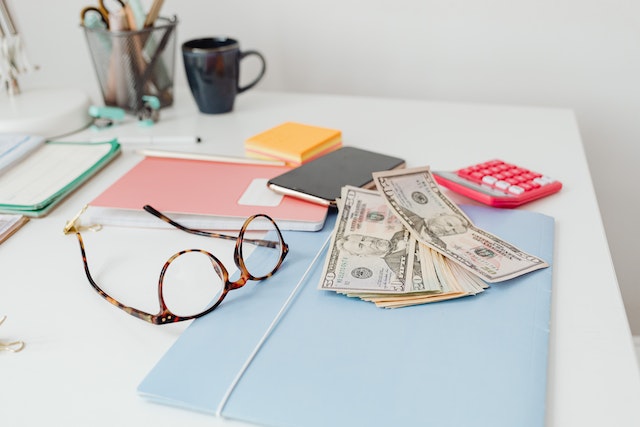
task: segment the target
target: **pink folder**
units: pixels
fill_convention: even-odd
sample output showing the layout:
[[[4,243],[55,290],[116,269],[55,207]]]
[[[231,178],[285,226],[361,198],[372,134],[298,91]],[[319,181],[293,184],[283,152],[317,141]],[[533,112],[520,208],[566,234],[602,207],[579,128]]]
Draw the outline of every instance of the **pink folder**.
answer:
[[[328,208],[288,196],[280,196],[266,187],[266,180],[288,171],[290,167],[168,158],[146,157],[89,204],[87,214],[93,222],[109,225],[119,225],[164,227],[163,222],[141,209],[148,204],[189,227],[216,229],[239,229],[246,218],[258,212],[271,216],[283,230],[315,231],[323,228]]]

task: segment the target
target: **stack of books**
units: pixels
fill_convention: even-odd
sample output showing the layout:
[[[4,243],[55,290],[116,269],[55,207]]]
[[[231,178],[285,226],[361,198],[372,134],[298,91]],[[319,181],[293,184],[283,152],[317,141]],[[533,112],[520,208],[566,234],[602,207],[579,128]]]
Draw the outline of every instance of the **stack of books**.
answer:
[[[342,131],[292,122],[287,122],[251,137],[245,141],[245,152],[248,157],[263,159],[272,159],[281,160],[291,166],[298,166],[330,152],[342,146]]]

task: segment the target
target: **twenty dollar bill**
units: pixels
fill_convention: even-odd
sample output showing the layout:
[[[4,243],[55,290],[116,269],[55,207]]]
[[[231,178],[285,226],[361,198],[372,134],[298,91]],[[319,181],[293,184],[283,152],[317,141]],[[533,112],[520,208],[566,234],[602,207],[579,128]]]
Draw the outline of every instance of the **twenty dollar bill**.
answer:
[[[444,195],[427,167],[373,173],[375,184],[386,203],[417,240],[448,258],[488,282],[498,282],[510,279],[541,268],[549,267],[545,261],[521,250],[496,236],[475,226],[459,207]]]

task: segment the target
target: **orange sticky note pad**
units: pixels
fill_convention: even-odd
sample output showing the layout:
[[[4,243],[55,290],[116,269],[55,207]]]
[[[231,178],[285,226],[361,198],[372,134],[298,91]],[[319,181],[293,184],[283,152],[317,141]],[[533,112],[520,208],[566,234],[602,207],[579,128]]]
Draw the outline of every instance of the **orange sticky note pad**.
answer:
[[[342,136],[341,131],[332,129],[292,122],[286,122],[282,124],[251,137],[245,141],[245,154],[250,157],[264,159],[275,159],[282,160],[293,166],[300,165],[323,155],[338,148],[342,145]]]

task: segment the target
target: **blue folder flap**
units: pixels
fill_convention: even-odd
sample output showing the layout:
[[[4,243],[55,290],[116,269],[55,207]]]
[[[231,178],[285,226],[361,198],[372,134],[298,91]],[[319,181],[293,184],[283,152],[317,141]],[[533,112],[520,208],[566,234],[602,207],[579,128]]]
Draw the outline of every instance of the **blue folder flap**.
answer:
[[[336,216],[332,215],[323,230],[315,233],[287,232],[284,237],[292,249],[284,268],[269,280],[233,292],[218,310],[192,323],[139,386],[139,393],[156,400],[215,414],[220,409],[223,416],[271,426],[389,426],[462,426],[544,426],[551,285],[551,267],[503,283],[495,284],[478,296],[400,309],[380,309],[369,303],[317,289],[323,258],[316,263],[289,307],[233,389],[231,385],[315,255],[330,234]],[[465,211],[474,223],[552,264],[553,258],[554,221],[550,217],[526,211],[464,206]]]

